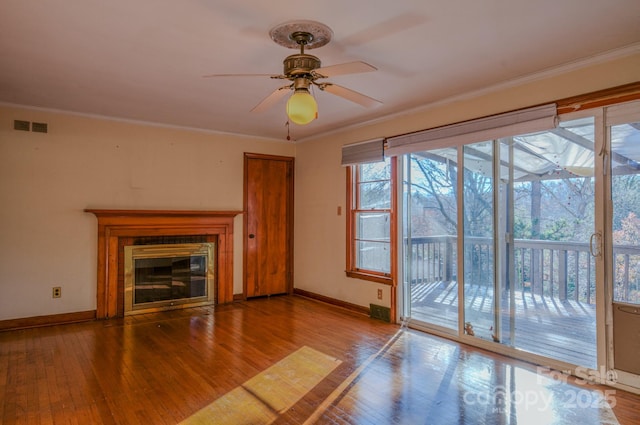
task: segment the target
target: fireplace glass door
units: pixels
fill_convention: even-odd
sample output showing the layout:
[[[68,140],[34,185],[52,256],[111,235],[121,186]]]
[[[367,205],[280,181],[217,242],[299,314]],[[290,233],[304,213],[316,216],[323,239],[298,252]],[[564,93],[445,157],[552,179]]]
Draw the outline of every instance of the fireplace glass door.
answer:
[[[125,314],[129,314],[199,305],[210,304],[214,302],[214,243],[196,243],[194,244],[170,244],[125,246]]]

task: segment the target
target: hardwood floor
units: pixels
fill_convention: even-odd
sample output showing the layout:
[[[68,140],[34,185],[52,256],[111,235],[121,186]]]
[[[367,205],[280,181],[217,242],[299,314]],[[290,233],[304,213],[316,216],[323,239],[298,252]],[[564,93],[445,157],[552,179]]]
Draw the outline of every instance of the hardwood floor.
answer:
[[[602,386],[580,384],[559,374],[539,374],[535,366],[415,331],[378,321],[353,312],[297,296],[280,296],[224,305],[141,315],[116,319],[4,332],[0,332],[0,423],[5,424],[187,424],[199,423],[356,424],[563,424],[640,423],[640,396]],[[601,399],[607,398],[614,406],[610,408]]]

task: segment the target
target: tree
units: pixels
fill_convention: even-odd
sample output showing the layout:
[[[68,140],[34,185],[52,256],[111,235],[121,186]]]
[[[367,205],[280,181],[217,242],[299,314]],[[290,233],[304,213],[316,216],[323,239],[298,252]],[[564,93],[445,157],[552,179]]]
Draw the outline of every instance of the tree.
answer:
[[[640,255],[620,254],[616,253],[616,248],[625,246],[636,247],[640,246],[640,218],[633,212],[629,212],[628,216],[621,220],[621,224],[620,229],[613,232],[612,237],[614,245],[614,262],[615,266],[614,287],[614,300],[619,301],[633,302],[637,303],[640,302]]]

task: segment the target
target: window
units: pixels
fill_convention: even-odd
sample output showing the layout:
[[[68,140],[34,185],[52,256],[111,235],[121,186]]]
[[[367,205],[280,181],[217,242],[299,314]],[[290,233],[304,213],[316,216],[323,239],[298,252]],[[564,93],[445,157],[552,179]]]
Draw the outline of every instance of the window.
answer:
[[[354,277],[390,284],[395,270],[394,262],[395,242],[395,180],[396,158],[388,158],[381,162],[352,165],[347,168],[347,188],[348,200],[347,233],[348,237],[347,258],[347,276]]]

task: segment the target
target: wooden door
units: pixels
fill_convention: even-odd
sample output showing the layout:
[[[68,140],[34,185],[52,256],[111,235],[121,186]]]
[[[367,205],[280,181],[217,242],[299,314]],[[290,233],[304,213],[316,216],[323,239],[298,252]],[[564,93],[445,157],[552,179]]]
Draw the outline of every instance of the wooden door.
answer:
[[[244,164],[244,193],[245,219],[244,268],[244,291],[247,298],[292,292],[293,260],[293,183],[294,158],[245,153]]]

